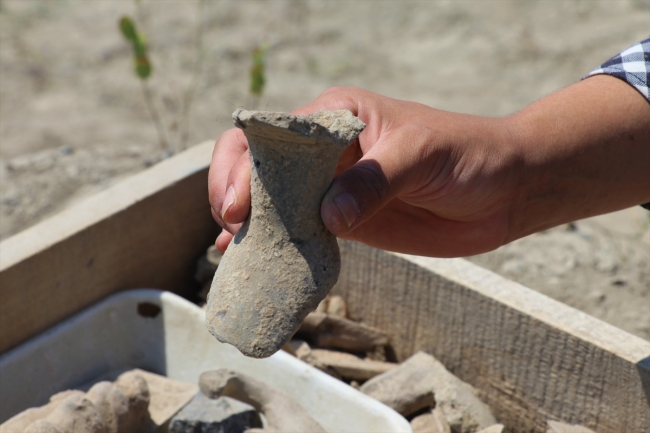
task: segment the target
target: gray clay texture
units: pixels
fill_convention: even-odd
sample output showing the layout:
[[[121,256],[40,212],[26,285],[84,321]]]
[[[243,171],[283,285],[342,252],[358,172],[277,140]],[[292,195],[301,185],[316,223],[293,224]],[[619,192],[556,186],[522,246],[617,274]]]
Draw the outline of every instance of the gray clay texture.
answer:
[[[323,111],[306,116],[296,116],[283,113],[237,110],[233,114],[234,124],[242,130],[248,139],[251,167],[251,211],[248,219],[233,239],[221,261],[213,281],[208,299],[206,322],[209,330],[219,341],[235,345],[246,357],[265,358],[278,351],[296,331],[307,314],[316,308],[337,281],[340,270],[340,254],[335,236],[326,229],[319,214],[321,201],[333,178],[340,155],[358,136],[366,125],[347,110]]]

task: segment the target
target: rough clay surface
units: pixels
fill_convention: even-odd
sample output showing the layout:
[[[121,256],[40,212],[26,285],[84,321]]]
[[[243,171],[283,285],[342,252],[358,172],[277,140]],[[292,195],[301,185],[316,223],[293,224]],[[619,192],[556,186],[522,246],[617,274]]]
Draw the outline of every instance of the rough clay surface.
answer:
[[[238,110],[233,115],[234,123],[242,129],[248,140],[251,160],[251,211],[248,219],[231,243],[218,268],[210,290],[206,320],[210,332],[220,341],[234,345],[245,355],[257,358],[267,357],[278,351],[296,331],[305,316],[317,306],[337,281],[340,269],[340,255],[335,236],[326,229],[320,217],[320,202],[331,182],[340,156],[366,125],[346,110],[323,111],[306,116],[294,116],[289,114]]]
[[[199,385],[201,392],[210,398],[218,398],[224,396],[231,397],[248,404],[265,415],[269,428],[285,433],[320,433],[325,431],[307,412],[300,404],[285,394],[274,389],[262,382],[245,375],[225,369],[218,369],[202,373],[199,379]]]
[[[382,402],[405,416],[409,415],[428,406],[433,406],[434,400],[436,407],[440,409],[454,432],[467,433],[474,433],[478,430],[496,424],[496,420],[487,406],[478,399],[471,387],[447,371],[445,367],[432,356],[423,352],[418,352],[396,368],[373,378],[360,387],[360,391]]]
[[[260,417],[252,406],[227,397],[223,397],[216,399],[210,399],[200,392],[180,411],[172,418],[169,427],[169,433],[210,433],[214,432],[243,433],[250,428],[261,427],[262,423]]]

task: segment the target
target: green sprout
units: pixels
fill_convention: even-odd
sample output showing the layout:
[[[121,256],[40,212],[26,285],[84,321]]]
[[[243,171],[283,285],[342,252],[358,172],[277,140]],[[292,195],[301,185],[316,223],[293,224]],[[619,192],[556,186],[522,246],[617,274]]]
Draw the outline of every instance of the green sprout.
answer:
[[[135,67],[134,70],[136,75],[140,80],[141,85],[145,102],[157,132],[160,145],[163,149],[167,149],[169,145],[169,141],[159,113],[154,104],[152,92],[146,80],[152,75],[152,66],[149,60],[145,38],[137,29],[134,20],[127,16],[123,16],[119,22],[120,31],[127,41],[131,43],[133,50],[134,63]],[[140,4],[136,0],[136,5]]]
[[[258,97],[262,95],[265,84],[265,59],[267,48],[267,44],[263,43],[253,51],[252,57],[253,63],[250,72],[250,93]]]
[[[135,73],[140,79],[145,80],[150,77],[152,71],[152,67],[148,57],[146,44],[143,36],[139,33],[133,20],[127,16],[121,18],[119,23],[120,29],[124,37],[132,44],[135,68]]]

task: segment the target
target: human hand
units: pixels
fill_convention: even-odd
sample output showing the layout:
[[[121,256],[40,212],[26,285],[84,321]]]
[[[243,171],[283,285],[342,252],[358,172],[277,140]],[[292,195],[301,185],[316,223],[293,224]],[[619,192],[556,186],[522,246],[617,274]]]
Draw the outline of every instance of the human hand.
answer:
[[[368,125],[356,143],[349,146],[340,159],[335,177],[321,204],[321,215],[327,228],[339,237],[359,241],[378,248],[415,254],[444,257],[465,256],[493,250],[511,238],[509,225],[512,200],[516,191],[518,173],[516,160],[506,122],[502,120],[444,112],[420,104],[387,98],[364,90],[352,88],[334,88],[323,93],[312,103],[298,110],[293,114],[306,114],[322,110],[348,109]],[[222,252],[248,216],[250,205],[250,169],[246,138],[240,129],[231,129],[223,134],[216,143],[209,178],[209,193],[214,219],[225,229],[217,240],[217,246]]]

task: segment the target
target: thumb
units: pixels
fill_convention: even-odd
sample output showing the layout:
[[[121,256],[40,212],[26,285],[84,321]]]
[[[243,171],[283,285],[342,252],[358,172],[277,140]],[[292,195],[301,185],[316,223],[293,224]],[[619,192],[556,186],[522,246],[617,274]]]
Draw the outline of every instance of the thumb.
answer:
[[[393,167],[388,158],[380,158],[381,155],[372,155],[378,152],[369,152],[358,162],[335,177],[321,204],[321,216],[326,227],[333,233],[337,235],[342,235],[352,231],[360,224],[371,217],[393,198],[398,195],[399,184],[403,184],[403,176]]]

